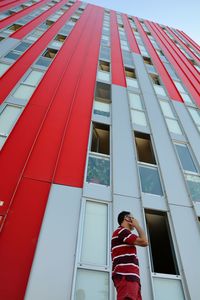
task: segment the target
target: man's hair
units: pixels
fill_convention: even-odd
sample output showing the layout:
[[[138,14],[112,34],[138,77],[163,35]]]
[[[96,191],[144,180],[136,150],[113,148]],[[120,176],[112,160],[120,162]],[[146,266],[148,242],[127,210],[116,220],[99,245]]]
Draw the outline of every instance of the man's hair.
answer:
[[[121,225],[125,217],[126,216],[130,214],[131,213],[127,211],[123,211],[119,213],[118,218],[118,224]]]

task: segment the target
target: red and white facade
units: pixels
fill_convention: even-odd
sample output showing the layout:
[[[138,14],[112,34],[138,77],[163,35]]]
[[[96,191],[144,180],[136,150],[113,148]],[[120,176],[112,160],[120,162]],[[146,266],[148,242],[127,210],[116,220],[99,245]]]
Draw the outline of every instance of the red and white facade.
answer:
[[[199,225],[200,213],[200,75],[200,47],[183,32],[166,26],[78,1],[67,0],[0,1],[0,229],[0,299],[7,300],[86,299],[107,300],[116,299],[111,280],[110,243],[111,233],[116,226],[117,215],[122,210],[131,210],[149,234],[150,249],[138,249],[141,273],[143,300],[166,300],[165,295],[170,295],[170,299],[197,300],[200,293],[198,281],[200,277],[200,229]],[[172,271],[156,263],[158,245],[153,237],[163,240],[161,232],[157,232],[156,222],[164,226],[163,219],[167,220],[169,244],[174,244],[168,254],[164,252],[160,259],[172,255],[174,267]]]

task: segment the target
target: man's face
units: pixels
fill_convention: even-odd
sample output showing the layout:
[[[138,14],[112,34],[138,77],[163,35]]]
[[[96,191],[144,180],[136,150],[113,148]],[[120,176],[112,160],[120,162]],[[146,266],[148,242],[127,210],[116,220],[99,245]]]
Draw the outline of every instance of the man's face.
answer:
[[[133,226],[132,221],[134,218],[131,213],[129,216],[128,214],[125,218],[126,221],[128,225],[130,230],[133,230],[134,228],[134,224]]]

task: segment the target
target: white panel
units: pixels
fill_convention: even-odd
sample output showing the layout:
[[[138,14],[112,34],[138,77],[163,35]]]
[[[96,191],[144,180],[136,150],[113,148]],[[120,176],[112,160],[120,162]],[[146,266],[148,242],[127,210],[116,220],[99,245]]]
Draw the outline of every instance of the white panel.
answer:
[[[89,201],[86,201],[86,207],[84,219],[84,224],[83,239],[81,255],[81,262],[92,264],[107,265],[107,252],[108,244],[107,246],[108,223],[107,218],[108,220],[108,205],[106,204]]]
[[[146,120],[145,113],[141,111],[131,110],[131,112],[132,122],[138,125],[143,126],[147,126],[147,122]]]
[[[1,62],[0,65],[0,76],[2,76],[10,66],[11,65],[6,64]]]
[[[193,208],[185,207],[181,206],[171,205],[170,207],[172,220],[176,231],[176,235],[179,251],[181,258],[184,272],[188,286],[189,292],[192,299],[199,299],[200,291],[200,285],[196,283],[200,277],[200,254],[199,256],[200,250],[200,240],[199,225],[196,220]]]
[[[140,95],[138,94],[133,93],[129,92],[128,93],[130,103],[130,107],[133,109],[143,110],[142,104],[141,102]]]
[[[22,109],[19,107],[8,105],[6,105],[6,106],[0,115],[0,133],[5,134],[9,134],[10,131],[14,125],[20,114]]]
[[[21,84],[22,85],[19,85],[15,91],[14,90],[13,96],[20,99],[28,99],[30,98],[32,94],[35,89],[36,88],[32,87]]]
[[[32,70],[23,82],[30,85],[35,86],[36,86],[44,74],[44,72],[33,70]]]
[[[80,269],[77,272],[77,280],[76,284],[75,299],[73,300],[108,300],[109,290],[109,278],[108,273],[104,272],[95,271]]]
[[[25,298],[27,300],[53,300],[57,299],[62,300],[70,299],[74,266],[74,262],[76,250],[77,232],[78,231],[80,207],[81,195],[82,190],[77,188],[69,187],[61,185],[52,185],[45,213],[34,259],[29,280]]]
[[[171,279],[167,278],[154,278],[156,277],[153,278],[155,294],[155,299],[153,300],[167,300],[171,299],[178,300],[185,300],[185,298],[183,292],[182,285],[180,280]]]

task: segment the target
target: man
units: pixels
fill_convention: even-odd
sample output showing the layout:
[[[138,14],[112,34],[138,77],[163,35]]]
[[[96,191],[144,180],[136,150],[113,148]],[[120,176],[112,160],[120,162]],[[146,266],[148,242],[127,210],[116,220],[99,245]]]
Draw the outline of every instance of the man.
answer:
[[[118,216],[118,220],[119,226],[113,233],[112,238],[112,259],[113,263],[112,270],[112,277],[115,287],[117,291],[117,300],[142,300],[140,290],[140,284],[139,267],[137,255],[136,246],[146,247],[148,244],[147,238],[144,231],[140,226],[137,220],[132,216],[130,212],[126,211],[122,211]],[[131,231],[135,228],[138,234],[139,235],[132,234]]]

